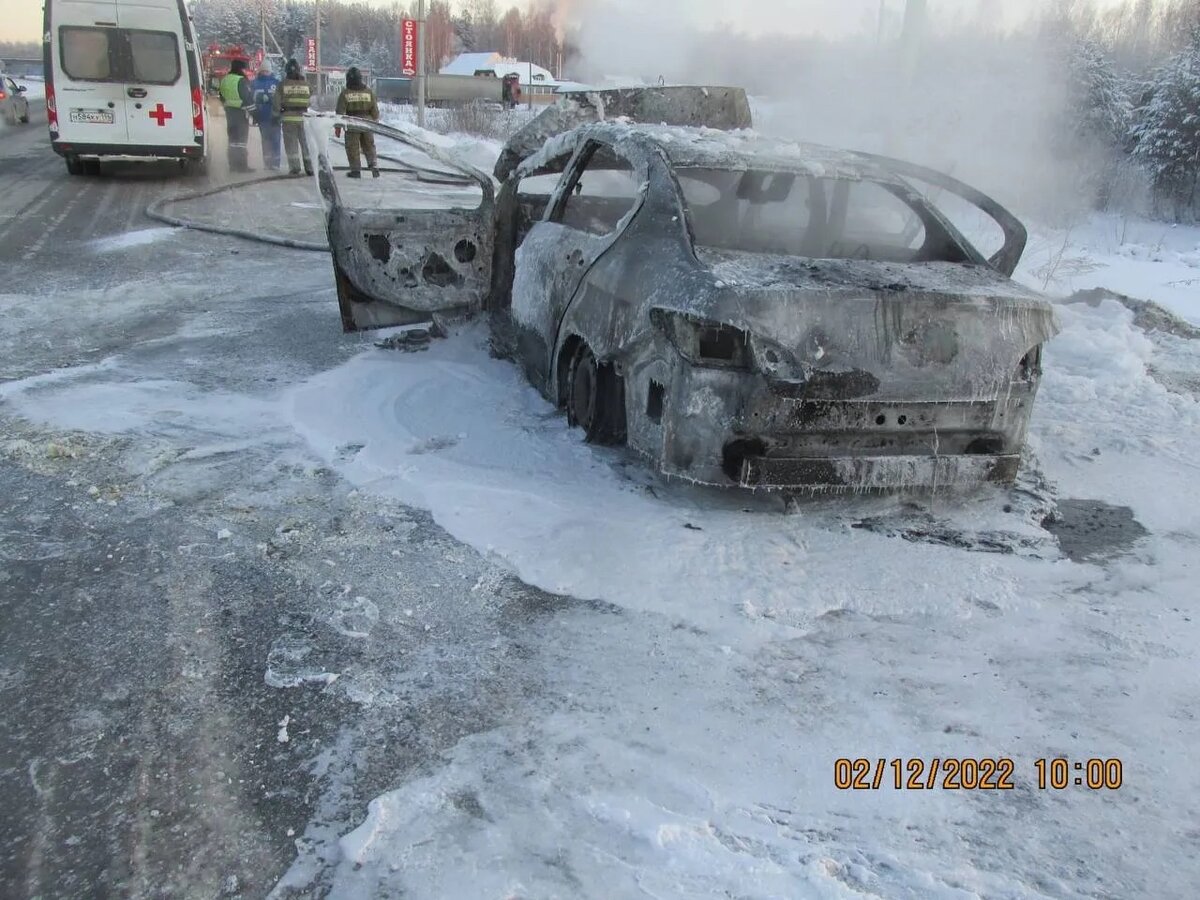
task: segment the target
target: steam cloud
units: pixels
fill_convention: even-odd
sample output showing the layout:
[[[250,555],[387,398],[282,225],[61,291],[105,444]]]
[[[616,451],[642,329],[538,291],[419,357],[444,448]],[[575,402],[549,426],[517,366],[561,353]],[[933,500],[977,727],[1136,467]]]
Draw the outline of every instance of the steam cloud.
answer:
[[[1075,177],[1081,161],[1067,157],[1058,136],[1066,102],[1064,61],[1048,51],[1035,22],[1026,17],[999,19],[995,3],[930,4],[928,24],[918,45],[902,42],[904,3],[887,0],[881,22],[879,0],[792,2],[790,22],[807,9],[811,34],[773,34],[770,20],[747,18],[753,11],[785,6],[761,1],[738,4],[739,22],[717,26],[698,0],[657,0],[635,4],[629,0],[561,0],[559,10],[577,54],[570,60],[567,76],[593,83],[690,83],[740,85],[751,94],[758,130],[780,136],[898,156],[957,175],[1028,215],[1052,219],[1075,214],[1088,202]]]

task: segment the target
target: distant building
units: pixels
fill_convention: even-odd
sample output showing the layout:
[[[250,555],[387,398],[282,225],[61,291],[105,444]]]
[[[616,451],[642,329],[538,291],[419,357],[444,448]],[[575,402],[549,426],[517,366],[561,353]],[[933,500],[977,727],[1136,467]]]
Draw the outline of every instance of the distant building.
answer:
[[[523,91],[535,95],[553,93],[560,83],[548,69],[531,63],[505,57],[497,52],[476,52],[461,54],[441,69],[439,74],[503,78],[511,74],[518,77]]]

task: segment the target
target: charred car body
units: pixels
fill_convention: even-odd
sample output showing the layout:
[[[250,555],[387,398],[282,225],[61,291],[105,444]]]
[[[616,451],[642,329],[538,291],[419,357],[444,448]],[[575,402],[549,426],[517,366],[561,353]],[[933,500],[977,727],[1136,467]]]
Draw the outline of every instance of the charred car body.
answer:
[[[595,442],[627,444],[667,474],[709,484],[759,488],[880,489],[1010,482],[1016,474],[1038,383],[1042,346],[1057,330],[1049,303],[1009,279],[1025,247],[1025,228],[995,202],[949,177],[898,161],[769,139],[741,130],[750,120],[743,95],[731,89],[661,89],[568,98],[515,136],[497,166],[498,197],[488,177],[459,164],[458,172],[479,184],[480,207],[424,215],[364,213],[338,205],[335,188],[322,178],[344,325],[349,329],[417,321],[452,309],[489,310],[497,337],[537,387]],[[987,260],[916,187],[920,181],[986,212],[1003,230],[1003,248]],[[636,126],[628,118],[670,121],[663,108],[675,112],[672,125]],[[715,119],[729,131],[694,126]]]

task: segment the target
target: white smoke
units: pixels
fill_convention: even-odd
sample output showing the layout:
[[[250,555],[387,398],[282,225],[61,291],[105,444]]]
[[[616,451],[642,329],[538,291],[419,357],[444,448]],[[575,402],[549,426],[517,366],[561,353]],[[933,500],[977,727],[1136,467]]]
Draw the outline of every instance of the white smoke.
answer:
[[[1075,161],[1063,157],[1060,126],[1066,103],[1063,60],[1054,56],[1029,13],[1036,3],[928,2],[928,22],[919,43],[905,43],[903,0],[794,0],[790,2],[747,1],[737,6],[694,0],[575,0],[568,14],[568,38],[578,51],[568,64],[567,77],[594,83],[693,83],[743,86],[753,96],[758,130],[781,136],[902,157],[954,174],[1026,213],[1048,218],[1077,213],[1090,200],[1079,188]],[[738,20],[722,25],[719,16],[737,9]]]

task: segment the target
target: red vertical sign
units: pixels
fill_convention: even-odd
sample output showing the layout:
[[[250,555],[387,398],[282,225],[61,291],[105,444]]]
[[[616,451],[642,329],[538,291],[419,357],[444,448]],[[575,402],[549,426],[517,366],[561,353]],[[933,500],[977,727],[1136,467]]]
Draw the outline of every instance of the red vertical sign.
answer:
[[[401,73],[405,76],[413,76],[417,75],[418,37],[417,21],[412,19],[404,19],[401,23]]]
[[[306,40],[306,68],[311,71],[317,69],[317,47],[315,38],[309,36]]]

